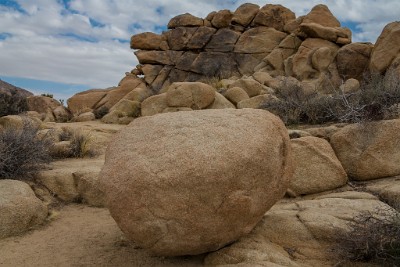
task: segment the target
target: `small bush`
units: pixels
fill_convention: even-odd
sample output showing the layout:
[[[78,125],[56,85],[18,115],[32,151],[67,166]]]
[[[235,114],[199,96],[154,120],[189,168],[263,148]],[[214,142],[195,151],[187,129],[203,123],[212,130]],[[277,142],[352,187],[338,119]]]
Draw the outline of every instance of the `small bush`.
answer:
[[[42,93],[44,94],[41,94],[41,96],[50,97],[48,98],[53,98],[53,94],[46,93]]]
[[[45,165],[51,161],[50,150],[53,143],[49,138],[45,137],[39,138],[37,134],[38,132],[38,128],[34,126],[28,120],[24,120],[22,128],[19,129],[11,126],[5,127],[0,133],[0,179],[25,179],[30,178],[41,169],[45,167]]]
[[[343,236],[338,237],[337,247],[335,249],[338,253],[341,259],[345,261],[354,261],[369,262],[382,265],[383,266],[400,266],[400,214],[392,209],[383,209],[373,213],[369,212],[365,212],[355,217],[353,221],[349,225],[351,232]]]
[[[61,133],[60,131],[58,140],[63,141],[69,141],[63,144],[59,143],[55,144],[54,149],[52,149],[52,156],[55,158],[76,158],[93,157],[97,155],[97,153],[93,146],[92,137],[90,132],[85,132],[79,129],[74,129],[67,127],[63,127]]]
[[[0,117],[10,115],[14,115],[19,114],[28,110],[28,108],[26,98],[18,94],[13,94],[11,95],[3,93],[0,93]]]

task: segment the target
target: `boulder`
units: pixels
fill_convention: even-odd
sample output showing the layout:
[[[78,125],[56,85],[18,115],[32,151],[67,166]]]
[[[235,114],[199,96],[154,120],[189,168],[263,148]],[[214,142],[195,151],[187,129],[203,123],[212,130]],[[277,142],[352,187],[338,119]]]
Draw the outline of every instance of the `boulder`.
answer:
[[[221,94],[216,92],[215,94],[215,98],[213,102],[210,106],[207,107],[207,109],[222,109],[231,108],[235,109],[236,107],[226,98]]]
[[[217,30],[211,27],[207,27],[203,26],[205,27],[199,27],[192,36],[188,43],[186,45],[187,49],[195,50],[198,49],[203,49],[205,45],[209,42],[211,38],[216,31]]]
[[[69,110],[75,115],[82,112],[84,110],[88,108],[93,109],[98,102],[104,97],[105,97],[108,91],[112,89],[113,88],[109,88],[107,89],[94,89],[81,92],[76,94],[67,100]]]
[[[238,24],[244,27],[247,27],[252,21],[259,11],[260,7],[260,6],[255,4],[249,3],[245,3],[238,7],[234,13],[232,19],[232,23],[234,24]]]
[[[79,122],[94,121],[96,118],[94,113],[92,112],[84,112],[84,113],[77,115],[79,116],[73,117],[71,121],[74,122]]]
[[[20,234],[35,226],[42,224],[46,219],[48,211],[46,205],[37,198],[29,185],[21,181],[13,180],[0,180],[0,239],[11,236]]]
[[[173,50],[161,51],[152,50],[150,51],[143,50],[139,50],[135,52],[135,54],[140,64],[146,64],[167,65],[175,65],[177,61],[183,53],[182,51],[171,51]]]
[[[151,32],[147,32],[143,33],[137,34],[131,37],[130,46],[131,49],[152,50],[161,50],[162,43],[166,41],[165,36],[156,34]]]
[[[162,94],[152,96],[143,101],[141,105],[141,115],[144,116],[151,116],[156,114],[161,113],[168,107],[167,102],[166,93],[162,93]]]
[[[166,97],[168,107],[186,107],[194,109],[203,109],[210,105],[214,101],[215,97],[215,89],[209,85],[203,83],[197,82],[178,82],[172,84],[168,89]]]
[[[384,73],[388,69],[392,62],[400,53],[400,45],[399,47],[400,39],[400,23],[399,21],[393,22],[386,25],[378,39],[372,51],[371,56],[369,67],[372,72]]]
[[[206,51],[217,52],[229,52],[233,51],[234,48],[236,43],[240,36],[240,33],[234,31],[227,28],[222,28],[217,31],[212,37],[210,41],[206,46],[205,49]]]
[[[171,19],[168,24],[168,29],[171,29],[179,27],[194,27],[203,26],[204,24],[203,19],[196,17],[188,13],[184,13],[186,14],[179,15]]]
[[[265,215],[263,219],[250,234],[242,238],[237,242],[218,251],[207,255],[204,261],[205,266],[269,266],[273,267],[284,266],[296,267],[305,266],[333,266],[338,263],[337,255],[331,246],[337,238],[350,234],[349,222],[354,222],[354,218],[362,213],[374,214],[380,210],[389,210],[389,206],[380,201],[373,195],[361,192],[343,192],[341,193],[333,193],[321,196],[315,196],[308,199],[300,199],[278,203]]]
[[[105,202],[105,198],[104,191],[101,187],[99,181],[98,182],[99,176],[100,168],[96,170],[79,170],[73,173],[74,183],[75,181],[77,191],[83,203],[87,204],[91,206],[100,207],[104,207]]]
[[[258,109],[265,103],[276,99],[277,98],[270,94],[263,94],[244,100],[240,101],[237,105],[237,108],[240,109],[249,108],[254,109]]]
[[[212,52],[201,52],[197,58],[192,62],[191,67],[191,71],[198,74],[203,75],[207,77],[218,77],[225,78],[235,76],[241,76],[238,70],[237,62],[235,61],[235,57],[232,53]],[[225,29],[220,30],[226,30]]]
[[[194,35],[198,28],[188,27],[179,27],[169,31],[166,33],[168,41],[168,44],[171,50],[179,51],[180,50],[185,50],[187,47],[188,42],[191,40],[193,35]]]
[[[60,105],[53,110],[53,114],[55,118],[56,122],[65,122],[69,121],[72,117],[72,115],[68,109],[61,105]]]
[[[262,85],[258,82],[252,78],[248,78],[244,77],[242,78],[237,80],[233,83],[228,86],[228,88],[239,87],[243,89],[246,92],[249,97],[253,97],[259,95],[263,90],[263,85]]]
[[[322,39],[336,43],[342,44],[342,45],[351,43],[351,32],[348,28],[332,27],[326,27],[316,23],[302,23],[300,26],[300,31],[310,38],[318,38]]]
[[[193,109],[186,107],[168,107],[164,109],[162,113],[178,112],[183,111],[193,111]]]
[[[143,102],[146,98],[150,97],[153,93],[150,89],[144,86],[143,87],[139,86],[140,87],[137,87],[124,96],[123,99],[125,99],[138,102]]]
[[[9,127],[11,128],[20,129],[24,126],[25,122],[26,124],[30,124],[34,127],[39,127],[42,123],[39,119],[35,118],[31,118],[26,116],[12,115],[8,115],[6,116],[0,117],[0,125],[5,128]]]
[[[347,181],[347,175],[341,164],[337,158],[330,144],[326,140],[319,138],[310,136],[291,140],[293,155],[295,166],[295,172],[289,187],[289,191],[295,195],[310,194],[322,192],[334,189],[345,185]]]
[[[265,27],[258,27],[247,30],[240,37],[235,46],[234,53],[248,53],[252,54],[261,53],[270,53],[274,48],[278,46],[281,42],[288,34],[278,31],[273,28]]]
[[[144,76],[144,80],[147,84],[151,84],[155,80],[162,69],[163,67],[163,65],[157,65],[147,64],[143,64],[145,65],[140,65],[140,69]]]
[[[339,49],[337,53],[336,60],[339,75],[345,79],[353,78],[358,80],[362,80],[364,74],[368,69],[369,62],[371,53],[373,46],[371,43],[353,43],[344,46]]]
[[[50,113],[56,108],[60,106],[61,106],[60,102],[50,97],[44,96],[30,96],[26,98],[28,107],[28,110],[33,111],[35,111],[39,113]]]
[[[334,16],[326,5],[320,4],[315,6],[314,6],[310,12],[302,19],[302,23],[315,23],[325,27],[341,27],[340,23]]]
[[[251,110],[221,109],[170,113],[160,114],[156,116],[137,119],[119,132],[114,140],[108,147],[105,164],[100,174],[100,178],[106,192],[106,202],[111,214],[124,233],[140,247],[149,249],[155,254],[168,256],[198,254],[218,249],[249,233],[273,204],[283,196],[290,178],[293,172],[288,134],[283,124],[277,117],[266,111],[260,110]]]
[[[292,11],[285,7],[281,5],[267,4],[260,9],[258,13],[255,17],[252,23],[252,26],[265,26],[273,28],[279,31],[283,31],[285,24],[295,19],[295,15]]]
[[[312,65],[312,67],[320,72],[323,72],[328,70],[328,68],[334,60],[336,55],[336,51],[327,47],[322,47],[315,50],[311,57]]]
[[[126,114],[126,116],[132,117],[136,117],[140,115],[140,102],[136,101],[132,101],[127,99],[122,99],[110,109],[111,113],[113,111],[117,111]]]
[[[350,125],[343,128],[331,136],[331,144],[337,156],[341,162],[349,177],[356,180],[367,180],[376,179],[384,177],[395,176],[400,174],[400,165],[398,164],[400,160],[400,144],[398,141],[398,130],[400,126],[400,120],[390,120],[386,121],[372,122],[367,123]]]
[[[238,103],[243,100],[249,99],[249,96],[245,90],[239,87],[232,87],[228,89],[224,95],[229,101],[236,105]]]
[[[383,201],[400,212],[400,176],[395,176],[397,177],[385,178],[366,182],[362,184],[365,188],[365,190],[379,197]]]
[[[229,27],[230,24],[232,19],[233,15],[230,11],[225,9],[226,10],[221,10],[214,14],[213,18],[211,21],[212,26],[218,29],[220,28],[224,28]]]
[[[360,82],[358,80],[351,78],[347,80],[340,86],[340,90],[344,93],[352,93],[357,92],[360,88]]]

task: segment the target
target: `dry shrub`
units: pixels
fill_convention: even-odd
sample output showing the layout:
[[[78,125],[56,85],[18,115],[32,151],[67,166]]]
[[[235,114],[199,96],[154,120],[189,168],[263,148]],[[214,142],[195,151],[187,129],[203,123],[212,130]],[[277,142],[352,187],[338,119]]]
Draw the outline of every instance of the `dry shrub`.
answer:
[[[398,117],[399,113],[400,93],[400,77],[393,72],[389,72],[384,75],[377,74],[366,76],[359,91],[352,93],[345,93],[338,90],[334,91],[331,95],[321,95],[316,92],[307,94],[298,86],[291,84],[285,84],[276,94],[279,100],[265,103],[261,107],[266,109],[277,115],[287,124],[298,124],[302,123],[315,124],[320,124],[330,122],[360,123],[385,119],[390,119]]]
[[[364,212],[355,217],[349,224],[351,231],[343,236],[339,236],[335,250],[343,261],[353,261],[368,262],[378,264],[382,266],[400,266],[400,214],[393,209],[381,209],[374,212]]]
[[[0,93],[0,117],[8,115],[14,115],[19,114],[28,110],[27,102],[26,97],[24,97],[16,93],[11,95],[4,93]]]
[[[0,133],[0,179],[25,179],[32,178],[34,174],[43,168],[50,162],[52,158],[50,154],[50,150],[53,144],[52,140],[46,136],[42,137],[38,137],[38,127],[35,127],[29,120],[24,119],[22,128],[18,128],[11,126],[5,127]]]
[[[68,127],[62,127],[62,130],[59,134],[59,138],[58,138],[61,142],[55,144],[52,149],[51,153],[54,158],[76,158],[93,157],[97,155],[97,152],[93,144],[93,138],[90,132],[84,131],[81,129],[75,129]]]
[[[103,106],[93,111],[94,114],[96,119],[100,119],[104,117],[105,115],[109,113],[109,108],[105,107],[107,106]]]

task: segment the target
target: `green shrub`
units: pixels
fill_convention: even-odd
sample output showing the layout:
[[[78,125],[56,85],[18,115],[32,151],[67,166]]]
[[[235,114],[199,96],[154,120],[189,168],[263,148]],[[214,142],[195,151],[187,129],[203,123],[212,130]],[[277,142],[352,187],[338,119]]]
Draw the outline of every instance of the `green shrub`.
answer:
[[[41,96],[50,97],[48,98],[53,98],[53,94],[46,93],[42,93],[44,94],[41,94]]]
[[[368,262],[378,264],[381,266],[400,266],[400,214],[392,209],[383,209],[372,213],[370,212],[364,212],[355,217],[354,220],[349,223],[350,232],[343,236],[338,236],[337,244],[334,250],[338,253],[341,261],[355,261]]]
[[[39,138],[37,134],[39,129],[27,120],[24,120],[22,128],[18,128],[10,126],[5,127],[4,129],[0,131],[0,179],[26,179],[30,178],[47,164],[51,161],[50,150],[53,143],[47,136]]]

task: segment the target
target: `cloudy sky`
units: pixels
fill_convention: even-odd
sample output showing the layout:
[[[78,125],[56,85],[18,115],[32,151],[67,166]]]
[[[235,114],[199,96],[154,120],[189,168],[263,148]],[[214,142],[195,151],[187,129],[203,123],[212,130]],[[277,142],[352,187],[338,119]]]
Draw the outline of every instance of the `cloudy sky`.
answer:
[[[399,20],[400,0],[304,0],[300,1],[286,0],[253,1],[231,0],[198,0],[194,1],[184,0],[0,0],[0,79],[30,90],[35,93],[53,93],[57,99],[65,99],[77,92],[92,88],[105,88],[116,85],[126,72],[137,66],[137,61],[129,45],[131,35],[145,31],[162,32],[171,17],[188,12],[197,16],[204,17],[211,11],[223,9],[235,10],[238,6],[246,2],[256,3],[262,6],[268,3],[281,4],[291,9],[298,16],[306,14],[314,5],[322,3],[327,5],[344,26],[350,27],[353,32],[353,41],[375,42],[383,27],[389,22]]]

